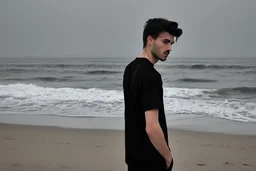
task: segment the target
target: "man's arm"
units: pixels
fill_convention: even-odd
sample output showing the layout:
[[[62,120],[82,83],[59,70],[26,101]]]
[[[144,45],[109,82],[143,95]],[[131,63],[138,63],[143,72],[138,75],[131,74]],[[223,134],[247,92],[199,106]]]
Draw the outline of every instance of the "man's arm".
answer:
[[[172,158],[172,156],[167,144],[165,140],[164,134],[158,121],[158,109],[153,109],[155,110],[149,110],[145,112],[146,124],[146,131],[149,137],[149,138],[154,146],[164,158],[165,158],[167,167],[171,164]]]

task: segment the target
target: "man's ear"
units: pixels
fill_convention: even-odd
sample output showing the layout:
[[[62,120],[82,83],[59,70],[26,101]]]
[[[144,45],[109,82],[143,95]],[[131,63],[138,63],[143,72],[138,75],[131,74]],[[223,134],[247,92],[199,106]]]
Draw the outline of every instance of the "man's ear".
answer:
[[[153,42],[154,39],[153,38],[150,34],[147,38],[147,42],[149,46],[151,46]]]

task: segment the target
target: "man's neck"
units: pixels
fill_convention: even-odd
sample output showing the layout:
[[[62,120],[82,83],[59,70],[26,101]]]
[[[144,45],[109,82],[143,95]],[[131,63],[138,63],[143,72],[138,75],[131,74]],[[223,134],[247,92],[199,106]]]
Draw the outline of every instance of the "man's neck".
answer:
[[[159,60],[154,57],[153,56],[152,54],[148,48],[144,48],[142,52],[140,57],[145,58],[147,58],[153,65],[157,63],[158,61]]]

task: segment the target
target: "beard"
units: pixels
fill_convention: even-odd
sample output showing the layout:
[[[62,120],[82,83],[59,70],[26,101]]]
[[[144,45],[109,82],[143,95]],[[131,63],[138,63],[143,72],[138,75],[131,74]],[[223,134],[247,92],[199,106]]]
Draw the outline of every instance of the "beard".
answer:
[[[159,49],[155,43],[154,43],[151,50],[151,53],[154,58],[161,61],[165,61],[167,59],[165,58],[161,58],[161,54]]]

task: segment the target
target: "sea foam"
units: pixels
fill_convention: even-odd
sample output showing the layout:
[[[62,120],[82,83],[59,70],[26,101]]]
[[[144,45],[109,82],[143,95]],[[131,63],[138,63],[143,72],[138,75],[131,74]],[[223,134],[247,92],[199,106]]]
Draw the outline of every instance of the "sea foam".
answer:
[[[32,84],[9,84],[7,85],[0,85],[0,109],[2,113],[8,113],[37,114],[58,115],[70,117],[123,117],[124,105],[123,92],[120,90],[111,90],[96,88],[83,89],[75,88],[60,88],[42,87]],[[221,99],[217,89],[192,89],[186,88],[164,87],[164,100],[167,119],[171,117],[171,115],[186,114],[206,115],[221,118],[246,122],[256,122],[256,103],[252,101],[237,99]]]

